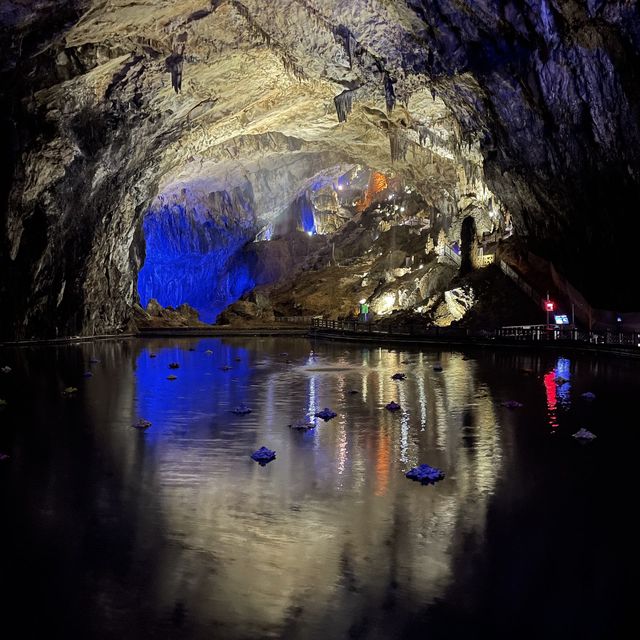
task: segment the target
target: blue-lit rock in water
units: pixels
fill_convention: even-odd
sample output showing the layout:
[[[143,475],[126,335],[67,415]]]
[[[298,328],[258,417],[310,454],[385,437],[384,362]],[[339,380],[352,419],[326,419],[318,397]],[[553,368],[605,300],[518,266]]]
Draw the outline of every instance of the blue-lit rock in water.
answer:
[[[151,358],[156,358],[157,356],[158,355],[154,353],[150,353],[149,356]]]
[[[413,468],[406,473],[406,477],[415,481],[419,481],[423,484],[433,484],[443,479],[445,475],[441,470],[426,464],[422,464]]]
[[[586,392],[580,395],[582,397],[587,400],[594,400],[596,396],[593,392]]]
[[[433,366],[433,370],[436,372],[441,372],[443,369],[441,363],[435,363]]]
[[[11,372],[12,371],[11,367],[7,366],[5,366],[1,368],[0,367],[0,371],[2,371],[2,373],[7,374]]]
[[[140,419],[135,423],[132,426],[137,429],[141,430],[145,430],[151,427],[151,422],[142,418],[138,418]]]
[[[326,422],[337,416],[337,413],[334,412],[330,409],[326,407],[323,410],[318,412],[314,414],[316,418],[317,417],[322,419]]]
[[[315,423],[306,418],[295,421],[293,424],[288,424],[289,428],[300,431],[307,431],[315,428],[316,427]]]
[[[167,366],[171,369],[177,369],[180,367],[179,363],[173,362],[172,362]]]
[[[581,441],[591,441],[597,438],[597,436],[585,428],[581,428],[575,433],[571,436],[574,438]]]
[[[172,374],[172,375],[167,376],[167,380],[173,381],[177,379],[177,376]]]
[[[394,401],[392,401],[386,405],[385,408],[390,411],[393,412],[399,411],[402,407]]]
[[[205,355],[208,355],[209,356],[213,354],[213,351],[209,349],[205,351]]]
[[[138,275],[138,290],[143,308],[153,297],[164,307],[177,307],[185,302],[198,311],[202,321],[213,322],[220,312],[255,286],[251,267],[242,251],[244,246],[252,240],[256,232],[252,190],[248,183],[246,187],[238,187],[225,191],[213,191],[207,194],[186,189],[167,197],[164,203],[150,209],[143,220],[143,229],[145,240],[145,262]]]
[[[74,387],[70,386],[65,388],[62,393],[64,396],[71,397],[75,395],[77,393],[78,389]]]
[[[94,374],[90,371],[86,371],[83,373],[83,377],[88,378],[92,377],[93,375]]]
[[[266,465],[269,462],[276,458],[276,452],[267,448],[263,446],[261,448],[255,451],[251,454],[251,458],[262,466]]]
[[[220,367],[220,370],[224,371],[228,371],[232,369],[232,367],[227,365],[224,365]]]
[[[509,400],[499,403],[503,406],[511,409],[520,408],[524,405],[523,404],[517,401],[513,400]]]
[[[237,415],[246,415],[252,412],[252,410],[244,404],[239,405],[241,406],[235,407],[232,411],[233,413]]]
[[[556,385],[561,386],[569,382],[569,380],[561,376],[557,376],[555,380]]]
[[[392,375],[392,379],[395,380],[405,380],[406,378],[406,374],[402,373],[396,373]]]

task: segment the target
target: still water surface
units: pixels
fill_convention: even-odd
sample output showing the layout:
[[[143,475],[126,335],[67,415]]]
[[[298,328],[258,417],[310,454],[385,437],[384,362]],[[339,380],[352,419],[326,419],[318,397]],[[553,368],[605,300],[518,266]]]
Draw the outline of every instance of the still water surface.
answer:
[[[258,338],[104,342],[86,345],[0,351],[0,366],[11,365],[12,373],[0,375],[0,397],[8,401],[0,416],[0,450],[11,456],[0,463],[2,625],[18,623],[23,638],[35,632],[70,638],[472,638],[497,637],[620,638],[629,613],[629,560],[635,552],[629,509],[635,509],[635,408],[640,395],[637,362],[553,353],[455,352],[351,346],[298,339]],[[405,471],[422,462],[444,469],[447,478],[433,487],[406,480]],[[303,434],[286,426],[327,406],[339,416]],[[276,460],[262,468],[248,457],[263,445],[277,451]],[[599,436],[584,446],[570,436],[584,426]],[[142,433],[130,426],[141,416],[153,425]],[[253,410],[248,416],[231,413],[243,402]],[[403,407],[394,415],[383,407],[393,399]],[[499,404],[512,399],[525,404],[513,411]],[[74,397],[63,397],[62,390],[71,385],[79,388]],[[593,403],[580,397],[586,390],[597,394]],[[407,373],[404,382],[390,379],[395,372]]]

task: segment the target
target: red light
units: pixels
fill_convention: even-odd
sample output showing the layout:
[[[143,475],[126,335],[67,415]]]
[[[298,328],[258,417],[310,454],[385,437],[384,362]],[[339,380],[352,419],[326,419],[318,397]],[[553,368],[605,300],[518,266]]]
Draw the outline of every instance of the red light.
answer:
[[[547,311],[553,311],[554,309],[554,302],[550,301],[548,301],[545,303],[545,307]]]

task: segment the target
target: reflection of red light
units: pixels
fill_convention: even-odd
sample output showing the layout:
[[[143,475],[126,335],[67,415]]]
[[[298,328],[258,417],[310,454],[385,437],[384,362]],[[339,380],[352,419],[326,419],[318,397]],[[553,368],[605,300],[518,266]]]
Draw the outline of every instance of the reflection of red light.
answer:
[[[551,371],[544,376],[543,380],[546,392],[547,406],[549,414],[549,423],[552,428],[558,427],[557,414],[556,416],[557,403],[556,390],[557,392],[555,371]]]
[[[550,301],[547,301],[546,304],[546,310],[549,311],[553,311],[554,309],[554,302]]]

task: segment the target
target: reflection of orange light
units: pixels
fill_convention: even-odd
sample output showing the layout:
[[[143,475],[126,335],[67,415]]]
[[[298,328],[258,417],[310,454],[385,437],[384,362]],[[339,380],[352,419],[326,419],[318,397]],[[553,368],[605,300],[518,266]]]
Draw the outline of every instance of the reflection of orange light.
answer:
[[[556,391],[555,372],[551,371],[545,375],[543,380],[546,392],[547,406],[549,413],[549,422],[552,428],[556,428],[558,424],[556,413],[557,403]]]
[[[388,182],[386,176],[379,172],[375,171],[371,174],[368,186],[362,198],[356,202],[356,210],[360,213],[366,210],[372,203],[375,195],[388,188]]]
[[[381,496],[385,494],[387,489],[390,469],[389,436],[381,433],[378,442],[378,448],[376,456],[376,479],[375,496]]]

